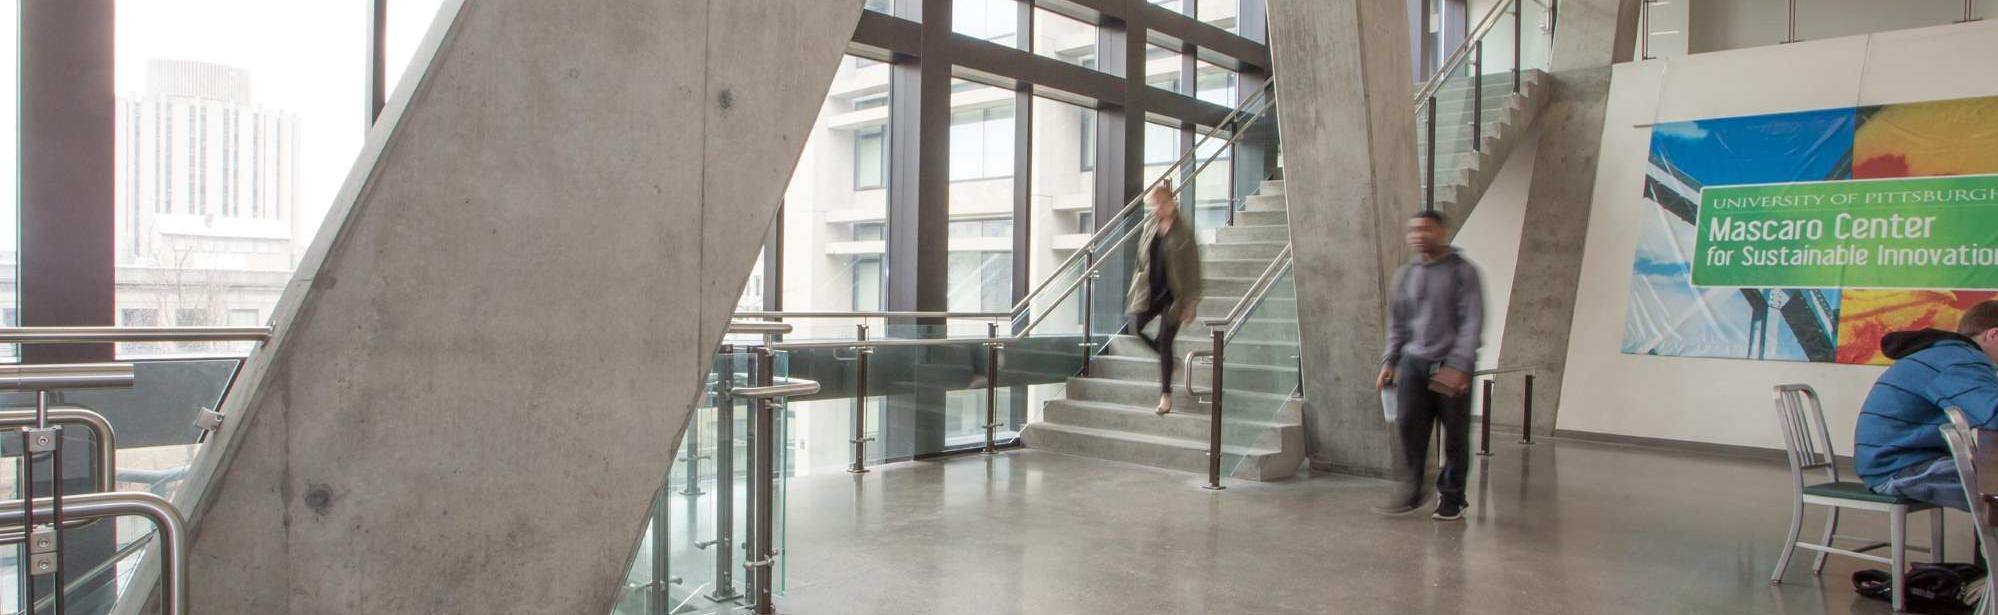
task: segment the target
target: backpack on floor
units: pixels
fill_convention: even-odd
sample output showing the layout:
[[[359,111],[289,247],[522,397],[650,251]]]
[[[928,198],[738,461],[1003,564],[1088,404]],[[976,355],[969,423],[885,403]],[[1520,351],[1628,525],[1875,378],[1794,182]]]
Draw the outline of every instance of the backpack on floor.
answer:
[[[1985,568],[1974,564],[1954,563],[1924,563],[1911,566],[1904,579],[1907,585],[1906,606],[1907,612],[1940,615],[1969,615],[1974,611],[1977,593],[1986,574]],[[1887,602],[1892,602],[1892,580],[1887,570],[1869,569],[1855,572],[1853,578],[1855,592],[1864,597]]]

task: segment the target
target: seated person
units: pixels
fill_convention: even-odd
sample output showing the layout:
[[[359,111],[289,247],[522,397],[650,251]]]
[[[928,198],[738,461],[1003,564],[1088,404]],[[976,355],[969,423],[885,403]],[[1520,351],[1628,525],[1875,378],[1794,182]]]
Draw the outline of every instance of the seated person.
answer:
[[[1963,315],[1955,332],[1932,329],[1891,333],[1884,337],[1881,348],[1895,362],[1876,382],[1862,406],[1855,433],[1855,458],[1858,475],[1872,491],[1967,511],[1969,507],[1955,463],[1937,427],[1950,422],[1943,408],[1959,407],[1974,427],[1998,430],[1998,300],[1988,300],[1971,307]]]

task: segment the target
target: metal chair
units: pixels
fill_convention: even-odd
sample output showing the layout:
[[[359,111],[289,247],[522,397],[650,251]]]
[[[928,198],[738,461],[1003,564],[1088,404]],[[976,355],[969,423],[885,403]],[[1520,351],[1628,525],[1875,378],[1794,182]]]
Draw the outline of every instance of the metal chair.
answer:
[[[1976,455],[1979,431],[1969,427],[1958,408],[1948,408],[1953,424],[1939,427],[1952,453],[1970,507],[1974,530],[1978,539],[1978,548],[1987,564],[1994,561],[1993,546],[1998,544],[1998,530],[1989,523],[1992,506],[1980,493]],[[1998,613],[1998,606],[1994,606],[1991,578],[1987,578],[1976,613],[1983,615]]]
[[[1943,511],[1936,506],[1911,499],[1876,494],[1861,482],[1841,480],[1819,396],[1809,385],[1781,385],[1774,388],[1774,402],[1784,433],[1795,493],[1789,536],[1771,577],[1771,584],[1780,584],[1792,554],[1799,548],[1817,551],[1812,573],[1821,574],[1829,553],[1889,565],[1894,589],[1892,604],[1895,611],[1902,611],[1905,605],[1906,550],[1930,553],[1935,561],[1941,561],[1943,550]],[[1887,513],[1890,521],[1890,540],[1884,544],[1864,538],[1836,534],[1840,511],[1847,508]],[[1906,517],[1910,512],[1934,510],[1929,549],[1906,545]],[[1815,543],[1799,541],[1806,504],[1829,507],[1822,541]],[[1833,546],[1839,540],[1863,542],[1863,546],[1847,550]],[[1805,474],[1822,469],[1824,481],[1808,481]],[[1883,547],[1889,548],[1888,558],[1866,553]]]

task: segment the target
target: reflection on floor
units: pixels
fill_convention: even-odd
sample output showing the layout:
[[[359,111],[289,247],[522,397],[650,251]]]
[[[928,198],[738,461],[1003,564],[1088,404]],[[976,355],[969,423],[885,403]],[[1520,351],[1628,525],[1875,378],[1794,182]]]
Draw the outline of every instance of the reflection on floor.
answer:
[[[1386,495],[1387,483],[1343,476],[1307,475],[1280,483],[1233,482],[1221,493],[1198,489],[1199,476],[1031,450],[884,466],[867,475],[822,474],[791,479],[788,507],[787,592],[777,601],[781,612],[833,614],[1030,613],[1248,613],[1265,614],[1434,613],[1889,613],[1890,608],[1852,594],[1849,579],[1859,563],[1835,558],[1821,579],[1810,576],[1808,555],[1799,555],[1782,587],[1766,582],[1788,522],[1785,467],[1762,461],[1556,440],[1527,448],[1508,444],[1476,462],[1468,520],[1442,524],[1421,516],[1382,518],[1367,509]],[[1885,537],[1885,519],[1850,513],[1840,533]],[[1969,556],[1968,518],[1952,512],[1950,547],[1958,560]],[[1910,537],[1927,537],[1926,513],[1910,527]],[[1806,522],[1821,523],[1820,511],[1811,511]]]

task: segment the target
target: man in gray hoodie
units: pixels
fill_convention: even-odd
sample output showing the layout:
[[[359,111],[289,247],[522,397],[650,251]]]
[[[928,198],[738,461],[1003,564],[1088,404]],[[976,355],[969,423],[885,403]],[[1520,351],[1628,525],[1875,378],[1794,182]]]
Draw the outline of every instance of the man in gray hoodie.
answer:
[[[1449,245],[1445,217],[1434,211],[1422,211],[1407,220],[1406,242],[1417,256],[1397,271],[1391,285],[1387,344],[1376,389],[1394,386],[1398,417],[1391,427],[1399,441],[1397,462],[1400,486],[1391,500],[1375,509],[1382,514],[1401,515],[1419,509],[1424,503],[1423,485],[1430,437],[1434,424],[1442,423],[1445,463],[1437,478],[1439,500],[1432,518],[1445,521],[1460,520],[1467,505],[1465,494],[1469,462],[1470,382],[1480,344],[1484,312],[1479,270]]]

